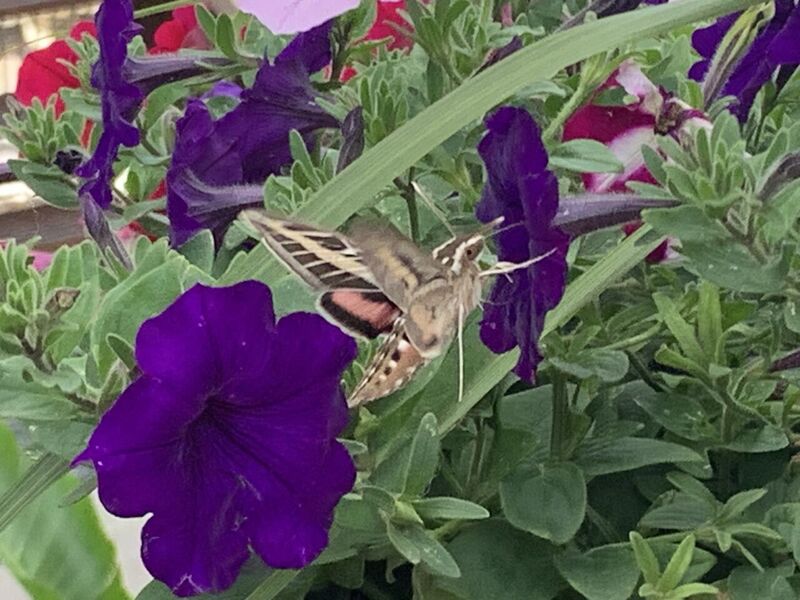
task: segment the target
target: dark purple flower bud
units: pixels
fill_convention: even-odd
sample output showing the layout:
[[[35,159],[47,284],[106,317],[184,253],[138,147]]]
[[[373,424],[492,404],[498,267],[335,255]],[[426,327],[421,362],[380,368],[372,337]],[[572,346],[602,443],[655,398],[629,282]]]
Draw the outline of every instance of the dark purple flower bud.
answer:
[[[347,423],[347,409],[339,378],[357,353],[354,341],[316,314],[292,313],[276,321],[269,288],[252,280],[221,289],[195,285],[160,314],[141,325],[135,343],[136,360],[142,375],[127,388],[103,416],[83,452],[73,462],[92,460],[97,474],[100,500],[109,512],[125,518],[152,514],[142,530],[142,557],[147,570],[181,597],[229,588],[252,550],[273,568],[302,568],[315,559],[327,544],[334,506],[354,486],[355,470],[347,450],[335,438]]]
[[[315,130],[327,127],[339,127],[339,122],[316,103],[318,95],[310,81],[310,72],[330,62],[330,22],[297,36],[272,63],[265,62],[259,70],[252,88],[241,91],[241,103],[215,122],[200,101],[190,102],[183,118],[178,122],[175,148],[171,165],[167,173],[167,207],[170,218],[171,244],[179,246],[202,228],[210,228],[218,239],[241,208],[261,203],[261,196],[254,198],[248,193],[232,199],[230,190],[243,184],[263,184],[269,175],[277,173],[291,161],[289,134],[294,128],[308,141]]]
[[[518,36],[514,36],[511,41],[502,47],[496,49],[492,49],[487,55],[478,71],[480,72],[509,56],[523,47],[522,39]]]
[[[487,222],[502,216],[504,221],[495,237],[499,260],[518,263],[546,255],[543,259],[527,267],[497,278],[485,307],[480,333],[482,340],[492,352],[504,353],[518,345],[521,353],[514,372],[524,380],[531,381],[541,356],[537,345],[546,313],[557,305],[563,295],[567,268],[566,257],[569,237],[553,224],[559,201],[557,179],[547,168],[549,160],[536,123],[526,110],[503,106],[485,119],[488,131],[479,144],[478,151],[486,166],[487,182],[475,213],[480,221]]]
[[[582,235],[608,227],[617,226],[639,219],[642,210],[654,208],[664,208],[676,206],[679,202],[670,200],[663,200],[643,198],[634,194],[601,194],[588,193],[582,195],[564,198],[559,202],[558,211],[553,221],[553,225],[557,226],[572,237],[576,237]]]
[[[80,194],[80,202],[83,214],[83,220],[89,234],[103,252],[109,252],[115,256],[126,269],[132,269],[132,264],[130,258],[127,253],[120,240],[113,232],[107,220],[103,211],[91,197],[86,194]]]
[[[719,72],[709,73],[709,68],[721,42],[739,15],[727,15],[710,26],[696,31],[692,38],[693,47],[703,58],[691,67],[688,75],[697,81],[704,80],[704,91],[707,103],[724,96],[734,96],[737,102],[730,107],[732,113],[742,122],[746,121],[758,91],[772,78],[777,70],[781,69],[781,80],[784,84],[800,63],[800,5],[794,0],[775,0],[775,15],[760,32],[742,55],[726,57],[719,61]]]
[[[358,106],[350,111],[344,119],[341,127],[343,140],[342,145],[337,163],[337,173],[341,171],[345,168],[362,154],[364,146],[364,132],[363,111],[362,107]]]

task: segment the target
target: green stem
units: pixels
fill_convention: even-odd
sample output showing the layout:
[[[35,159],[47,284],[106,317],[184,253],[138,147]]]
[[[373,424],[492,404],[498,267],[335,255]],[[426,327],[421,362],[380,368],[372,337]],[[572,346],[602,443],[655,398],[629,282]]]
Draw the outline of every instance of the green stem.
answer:
[[[371,600],[393,600],[394,596],[380,587],[376,583],[365,577],[360,590],[362,594]]]
[[[577,109],[583,102],[587,92],[585,79],[582,77],[574,93],[562,107],[560,111],[548,125],[543,134],[544,142],[553,141],[566,121]]]
[[[200,3],[200,0],[172,0],[172,1],[157,5],[143,8],[133,12],[134,19],[138,19],[170,11],[177,8],[191,4],[192,5]]]
[[[14,485],[0,497],[0,532],[5,529],[21,511],[59,479],[69,471],[69,463],[64,459],[54,454],[49,453],[44,455],[26,471]]]
[[[398,177],[394,179],[394,184],[400,191],[407,204],[409,218],[410,234],[413,241],[418,242],[420,237],[419,222],[419,216],[417,202],[416,193],[411,183],[413,179],[413,167],[409,172],[408,183],[404,182]]]
[[[658,392],[664,391],[660,383],[653,378],[648,368],[636,352],[626,351],[630,364],[645,383],[654,390]]]
[[[276,569],[271,572],[258,586],[255,590],[248,595],[244,600],[272,600],[277,596],[299,575],[300,571],[292,569]]]
[[[553,460],[561,461],[565,459],[565,441],[567,437],[569,422],[569,403],[566,378],[560,373],[555,373],[553,377],[552,398],[552,416],[550,446],[550,453]]]

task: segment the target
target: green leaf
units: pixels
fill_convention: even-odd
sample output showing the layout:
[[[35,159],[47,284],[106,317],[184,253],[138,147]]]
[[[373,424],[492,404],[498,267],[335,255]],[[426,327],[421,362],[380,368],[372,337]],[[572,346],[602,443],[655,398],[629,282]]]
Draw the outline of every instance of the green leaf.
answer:
[[[633,550],[636,562],[644,577],[646,583],[655,585],[661,577],[661,571],[658,559],[649,544],[638,532],[632,531],[629,535],[631,546]]]
[[[623,351],[602,348],[582,350],[574,355],[563,359],[554,357],[548,360],[558,369],[579,379],[587,379],[595,376],[605,383],[613,383],[619,381],[627,374],[629,366],[628,356]]]
[[[557,145],[550,153],[549,166],[582,173],[617,173],[622,172],[624,166],[607,146],[597,141],[588,139],[575,139]]]
[[[190,95],[191,91],[182,81],[178,81],[159,86],[147,96],[144,106],[143,114],[144,120],[144,129],[147,130],[154,126],[157,120],[163,116],[167,108],[171,107],[179,100]]]
[[[203,229],[182,245],[178,250],[189,262],[197,267],[205,273],[210,274],[213,266],[215,252],[213,235],[209,229]]]
[[[35,421],[60,421],[74,417],[77,413],[76,406],[64,397],[63,392],[53,387],[48,387],[34,381],[24,381],[19,373],[4,372],[0,364],[0,378],[3,382],[0,386],[0,419],[21,419]]]
[[[419,515],[425,519],[436,519],[445,520],[449,519],[466,520],[478,520],[488,518],[491,514],[482,506],[463,499],[447,497],[432,497],[415,501],[413,505]]]
[[[695,545],[695,535],[689,534],[680,544],[668,563],[656,586],[660,592],[667,592],[673,589],[680,583],[691,563]]]
[[[796,301],[792,300],[788,300],[784,306],[784,322],[789,330],[795,333],[800,333],[800,310]]]
[[[717,596],[719,595],[719,589],[712,585],[698,582],[684,584],[673,589],[669,596],[670,599],[683,599],[705,594],[709,594]]]
[[[129,370],[133,370],[136,366],[134,350],[132,345],[118,335],[113,333],[111,333],[106,336],[106,341],[110,348]]]
[[[232,60],[238,60],[238,52],[236,46],[237,33],[234,29],[233,22],[228,14],[222,14],[217,17],[215,35],[215,42],[220,51]]]
[[[106,294],[99,307],[95,322],[91,331],[91,345],[101,379],[105,377],[114,359],[114,355],[108,345],[107,336],[113,333],[132,346],[137,331],[143,321],[156,315],[169,305],[182,291],[182,278],[185,268],[184,259],[178,260],[172,257],[153,269],[136,271]]]
[[[504,480],[500,487],[500,496],[504,512],[509,522],[516,527],[559,544],[566,543],[575,535],[584,519],[586,510],[586,485],[581,470],[573,463],[563,463],[555,465],[543,467],[541,473],[533,474],[524,472],[513,474]]]
[[[701,462],[703,458],[692,450],[682,445],[649,438],[624,437],[619,438],[605,437],[601,438],[589,438],[577,449],[574,460],[587,476],[594,476],[630,470],[649,465],[664,463]]]
[[[682,241],[681,253],[692,260],[686,267],[721,287],[740,292],[761,294],[781,291],[785,286],[791,260],[794,255],[794,245],[785,244],[780,256],[772,257],[766,262],[761,262],[743,245],[732,241],[710,242],[686,242]]]
[[[730,240],[730,235],[719,222],[711,219],[698,207],[687,205],[683,205],[673,208],[666,208],[650,209],[642,211],[642,219],[661,235],[680,237],[682,242],[711,242],[717,240]]]
[[[396,549],[412,564],[424,563],[433,573],[447,577],[460,577],[460,570],[456,562],[447,550],[428,532],[421,525],[412,525],[404,527],[396,526],[392,523],[387,523],[387,532],[390,540]]]
[[[60,507],[61,499],[75,485],[74,481],[64,480],[51,487],[36,499],[28,499],[23,510],[12,524],[0,534],[0,559],[35,599],[84,600],[88,598],[123,600],[129,597],[121,585],[119,569],[116,564],[114,548],[103,532],[90,502],[86,499],[67,507]],[[27,462],[16,445],[12,433],[4,426],[0,424],[0,490],[8,490],[12,483],[18,479]]]
[[[431,413],[427,413],[421,420],[416,434],[412,442],[411,452],[407,464],[403,489],[403,494],[408,497],[416,497],[422,495],[434,476],[438,466],[440,449],[439,436],[436,417]]]
[[[641,408],[657,423],[677,435],[690,440],[712,439],[716,440],[719,429],[710,423],[702,405],[694,398],[670,391],[666,392],[658,392],[642,381],[634,381],[625,385],[617,401],[630,400],[634,402]]]
[[[796,600],[797,596],[781,570],[776,568],[759,571],[751,567],[737,567],[728,578],[728,593],[730,600]]]
[[[460,598],[479,599],[530,600],[551,600],[558,594],[564,584],[553,564],[553,546],[547,542],[515,529],[502,520],[491,519],[465,529],[448,544],[447,548],[455,559],[461,570],[461,579],[439,581],[439,587],[457,594]]]
[[[740,517],[747,508],[765,496],[768,491],[763,488],[758,489],[746,490],[735,494],[728,499],[718,513],[718,520],[723,521]]]
[[[708,362],[704,353],[695,335],[694,328],[683,318],[670,297],[663,293],[653,294],[653,299],[658,309],[659,314],[668,328],[675,338],[685,356],[690,360],[700,365],[706,365]]]
[[[78,205],[77,193],[74,184],[69,177],[54,166],[47,166],[23,160],[12,160],[6,161],[9,167],[19,180],[23,182],[37,195],[53,206],[65,209],[75,209]]]
[[[623,546],[605,546],[593,549],[583,554],[571,550],[556,556],[555,562],[561,575],[568,581],[571,586],[588,600],[617,600],[630,597],[640,576],[632,550]]]
[[[376,144],[324,186],[293,216],[297,219],[328,227],[338,227],[350,216],[370,204],[383,187],[469,123],[482,118],[489,110],[529,84],[551,78],[562,69],[597,54],[673,30],[687,24],[712,18],[756,4],[760,0],[705,0],[701,2],[686,2],[649,8],[645,11],[632,11],[595,21],[551,35],[518,51],[468,80]],[[258,249],[236,261],[221,280],[222,284],[248,279],[276,278],[281,273],[274,260],[267,260],[267,250]]]
[[[699,341],[709,361],[719,364],[723,364],[723,354],[719,346],[722,336],[722,314],[719,291],[711,282],[703,281],[698,285],[699,295],[697,320]]]
[[[691,530],[711,522],[715,516],[714,507],[709,506],[708,502],[685,493],[679,492],[674,495],[669,503],[655,508],[646,513],[639,522],[642,526],[659,529],[684,530]]]

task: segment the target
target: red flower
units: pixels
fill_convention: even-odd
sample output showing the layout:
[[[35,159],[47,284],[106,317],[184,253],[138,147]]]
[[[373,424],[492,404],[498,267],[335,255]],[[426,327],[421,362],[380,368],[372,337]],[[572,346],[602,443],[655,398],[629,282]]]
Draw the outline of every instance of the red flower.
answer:
[[[182,48],[209,49],[210,45],[197,21],[194,6],[190,5],[173,9],[172,18],[160,24],[154,34],[154,47],[149,49],[149,54],[157,54],[175,52]]]
[[[413,44],[413,40],[399,31],[395,26],[406,30],[411,26],[398,11],[406,9],[405,0],[378,0],[376,8],[376,19],[364,39],[369,40],[377,40],[391,38],[387,44],[387,48],[391,50],[398,49],[409,49]]]
[[[57,40],[46,48],[28,53],[24,58],[18,73],[18,79],[15,97],[23,105],[30,106],[36,97],[44,104],[63,87],[72,88],[79,88],[80,82],[69,71],[64,62],[75,64],[79,58],[64,40]],[[70,35],[71,39],[80,40],[83,33],[96,37],[95,25],[89,21],[81,21],[72,28]],[[64,110],[64,102],[59,96],[56,102],[55,112],[58,117]]]
[[[354,43],[358,44],[366,40],[373,41],[388,39],[386,46],[389,50],[399,49],[404,50],[411,48],[413,44],[413,40],[398,30],[395,26],[399,27],[406,31],[410,30],[411,25],[403,18],[399,11],[406,8],[405,0],[376,0],[376,15],[375,20],[365,36]],[[357,74],[357,70],[350,65],[345,65],[339,76],[339,81],[346,82]],[[325,74],[330,75],[329,67]]]

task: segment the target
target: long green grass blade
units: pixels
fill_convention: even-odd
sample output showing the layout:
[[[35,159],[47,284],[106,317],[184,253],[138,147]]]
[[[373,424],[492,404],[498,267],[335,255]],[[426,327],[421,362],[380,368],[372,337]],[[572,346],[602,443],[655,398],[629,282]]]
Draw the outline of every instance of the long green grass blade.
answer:
[[[311,198],[295,215],[297,219],[323,226],[337,227],[353,214],[368,205],[376,195],[395,178],[469,123],[482,118],[485,113],[527,85],[551,77],[564,68],[601,52],[607,51],[647,37],[659,35],[681,26],[746,8],[758,4],[759,0],[679,0],[665,5],[650,7],[606,18],[549,36],[515,53],[467,81],[398,129],[361,156]],[[252,278],[272,282],[284,273],[264,248],[260,247],[235,262],[219,282],[225,284]]]

